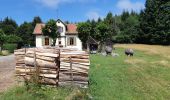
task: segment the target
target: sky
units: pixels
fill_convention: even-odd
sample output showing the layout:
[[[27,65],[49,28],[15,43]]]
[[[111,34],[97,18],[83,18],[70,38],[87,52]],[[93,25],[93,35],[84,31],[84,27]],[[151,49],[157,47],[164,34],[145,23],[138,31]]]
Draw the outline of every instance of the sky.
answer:
[[[32,21],[35,16],[39,16],[42,18],[43,22],[47,22],[50,19],[60,19],[64,21],[77,22],[85,21],[88,19],[93,19],[97,20],[99,17],[103,18],[108,14],[106,13],[111,12],[115,15],[116,14],[121,14],[123,10],[129,11],[133,10],[137,12],[140,12],[141,9],[144,9],[145,1],[146,0],[0,0],[0,18],[1,20],[8,16],[9,17],[15,20],[18,24],[22,24],[24,21],[28,21],[28,22]]]

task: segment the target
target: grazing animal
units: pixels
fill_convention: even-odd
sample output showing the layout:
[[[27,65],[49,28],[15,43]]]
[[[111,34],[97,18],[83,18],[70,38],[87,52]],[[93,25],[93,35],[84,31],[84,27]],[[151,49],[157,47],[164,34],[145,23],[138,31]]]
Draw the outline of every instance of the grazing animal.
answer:
[[[107,55],[112,53],[113,48],[110,46],[106,46],[105,49]]]
[[[125,55],[129,56],[133,56],[134,54],[134,50],[132,49],[125,49]]]

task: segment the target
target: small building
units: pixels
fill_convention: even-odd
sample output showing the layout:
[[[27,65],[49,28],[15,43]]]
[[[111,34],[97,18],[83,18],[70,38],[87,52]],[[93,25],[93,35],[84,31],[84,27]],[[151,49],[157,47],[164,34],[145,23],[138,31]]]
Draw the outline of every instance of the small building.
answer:
[[[90,36],[89,37],[87,41],[87,50],[91,53],[97,53],[98,47],[98,43],[95,39]]]
[[[57,27],[59,32],[60,32],[60,37],[56,39],[56,46],[70,48],[74,48],[78,50],[82,50],[82,43],[80,39],[78,38],[77,25],[75,24],[66,24],[59,19],[56,21],[56,25],[59,27]],[[45,28],[45,24],[41,23],[37,23],[39,24],[36,24],[33,34],[34,34],[36,39],[35,38],[36,42],[35,40],[36,44],[36,47],[51,46],[52,44],[52,39],[47,36],[44,36],[42,30],[44,26]]]

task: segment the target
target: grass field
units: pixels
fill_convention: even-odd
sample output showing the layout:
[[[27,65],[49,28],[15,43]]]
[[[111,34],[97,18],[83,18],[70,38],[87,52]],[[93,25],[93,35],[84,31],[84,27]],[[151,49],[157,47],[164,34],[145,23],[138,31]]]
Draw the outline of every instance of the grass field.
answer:
[[[91,55],[91,65],[90,72],[89,78],[90,76],[90,82],[89,89],[67,88],[60,88],[54,89],[46,87],[42,87],[41,89],[33,89],[28,91],[23,87],[18,87],[10,90],[4,93],[0,93],[0,99],[5,100],[64,100],[62,99],[71,100],[69,99],[82,100],[90,99],[99,100],[170,100],[170,47],[166,46],[144,45],[140,45],[132,44],[134,45],[126,44],[119,44],[115,45],[116,49],[115,53],[116,52],[120,54],[120,56],[114,58],[110,56],[105,57],[101,55]],[[124,54],[124,48],[132,48],[136,51],[134,57],[126,57]]]

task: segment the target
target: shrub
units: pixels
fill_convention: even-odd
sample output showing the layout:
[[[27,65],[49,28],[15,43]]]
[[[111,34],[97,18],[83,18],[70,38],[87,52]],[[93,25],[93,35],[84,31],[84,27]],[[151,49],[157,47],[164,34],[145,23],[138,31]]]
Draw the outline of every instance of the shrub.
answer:
[[[0,50],[0,55],[1,57],[2,53]]]
[[[2,50],[1,54],[2,56],[6,56],[10,54],[8,50]]]
[[[7,35],[6,38],[6,43],[17,43],[22,41],[23,40],[19,37],[15,35]]]
[[[11,53],[13,53],[16,48],[17,50],[17,44],[11,44],[7,43],[3,45],[3,49],[6,50],[7,50]]]

